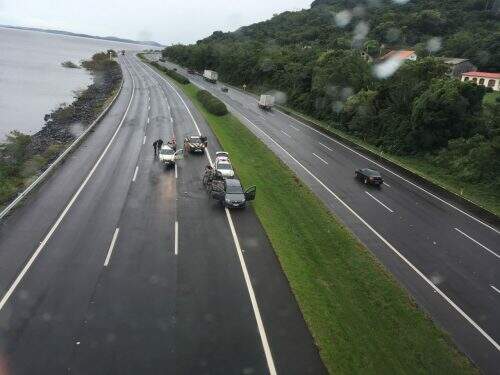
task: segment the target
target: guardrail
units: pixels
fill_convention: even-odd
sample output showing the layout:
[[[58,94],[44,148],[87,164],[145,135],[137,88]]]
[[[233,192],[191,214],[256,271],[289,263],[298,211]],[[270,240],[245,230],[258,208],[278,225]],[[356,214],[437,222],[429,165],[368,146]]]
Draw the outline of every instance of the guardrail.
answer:
[[[42,182],[46,179],[51,172],[66,158],[68,154],[74,150],[83,140],[89,133],[103,118],[109,111],[115,102],[122,90],[124,79],[122,75],[122,80],[118,91],[108,105],[87,129],[61,153],[57,159],[39,176],[23,191],[10,203],[0,212],[0,221],[24,198]]]

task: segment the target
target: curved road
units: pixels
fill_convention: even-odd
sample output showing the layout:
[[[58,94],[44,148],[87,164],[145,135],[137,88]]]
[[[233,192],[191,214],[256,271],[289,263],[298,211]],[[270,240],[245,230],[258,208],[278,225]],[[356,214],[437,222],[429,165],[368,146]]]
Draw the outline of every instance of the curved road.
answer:
[[[0,224],[0,372],[6,367],[8,374],[60,373],[93,374],[229,373],[260,374],[266,373],[319,374],[326,372],[264,231],[251,210],[228,213],[208,198],[201,184],[201,174],[219,145],[202,118],[181,93],[134,57],[127,55],[119,58],[124,74],[124,87],[115,104],[95,130],[37,191]],[[173,133],[178,140],[199,132],[207,134],[210,152],[203,156],[190,155],[178,163],[178,168],[165,170],[153,158],[152,142],[158,138],[169,139]]]
[[[222,83],[213,84],[205,82],[200,75],[190,75],[180,66],[166,62],[166,67],[175,67],[195,84],[220,98],[243,123],[287,164],[317,195],[334,214],[341,219],[395,276],[437,323],[449,332],[459,347],[486,373],[497,374],[500,361],[500,233],[499,229],[474,217],[465,208],[449,202],[400,174],[278,110],[267,112],[259,110],[255,97],[232,88],[226,93],[221,92]],[[368,167],[380,170],[386,183],[381,189],[367,187],[354,179],[354,169]]]

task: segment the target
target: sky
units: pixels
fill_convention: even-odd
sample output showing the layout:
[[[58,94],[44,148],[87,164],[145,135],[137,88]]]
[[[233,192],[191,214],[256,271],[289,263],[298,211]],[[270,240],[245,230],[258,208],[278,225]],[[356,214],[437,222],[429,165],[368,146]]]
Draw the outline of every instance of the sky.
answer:
[[[139,40],[153,40],[167,45],[175,43],[191,43],[210,35],[215,30],[232,31],[240,27],[271,18],[273,14],[280,13],[287,10],[298,10],[310,7],[311,0],[114,0],[0,0],[0,24],[44,28],[49,28],[101,36],[114,36]]]

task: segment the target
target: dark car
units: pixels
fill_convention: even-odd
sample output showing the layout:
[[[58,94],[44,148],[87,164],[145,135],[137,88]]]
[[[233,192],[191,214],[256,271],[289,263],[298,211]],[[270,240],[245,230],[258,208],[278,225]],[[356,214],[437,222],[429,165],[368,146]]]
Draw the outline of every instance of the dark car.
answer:
[[[226,86],[222,86],[221,89],[222,92],[228,92],[228,88]]]
[[[381,186],[383,183],[383,179],[381,175],[378,171],[367,168],[363,168],[361,169],[357,169],[355,172],[355,177],[359,180],[366,184],[374,185],[377,186]]]
[[[256,187],[252,186],[245,190],[244,191],[241,182],[237,179],[225,179],[222,184],[221,189],[216,189],[211,191],[212,197],[220,201],[224,207],[233,208],[244,208],[247,202],[255,199],[256,193]]]
[[[187,73],[189,74],[193,74],[196,72],[192,69],[187,69]]]

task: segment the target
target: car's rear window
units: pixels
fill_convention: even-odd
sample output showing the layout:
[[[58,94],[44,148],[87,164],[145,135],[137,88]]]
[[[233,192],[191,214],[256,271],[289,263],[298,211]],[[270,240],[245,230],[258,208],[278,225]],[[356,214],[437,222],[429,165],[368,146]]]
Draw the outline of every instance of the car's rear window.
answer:
[[[217,165],[217,169],[224,170],[232,170],[232,166],[230,164],[224,163],[220,163]]]

